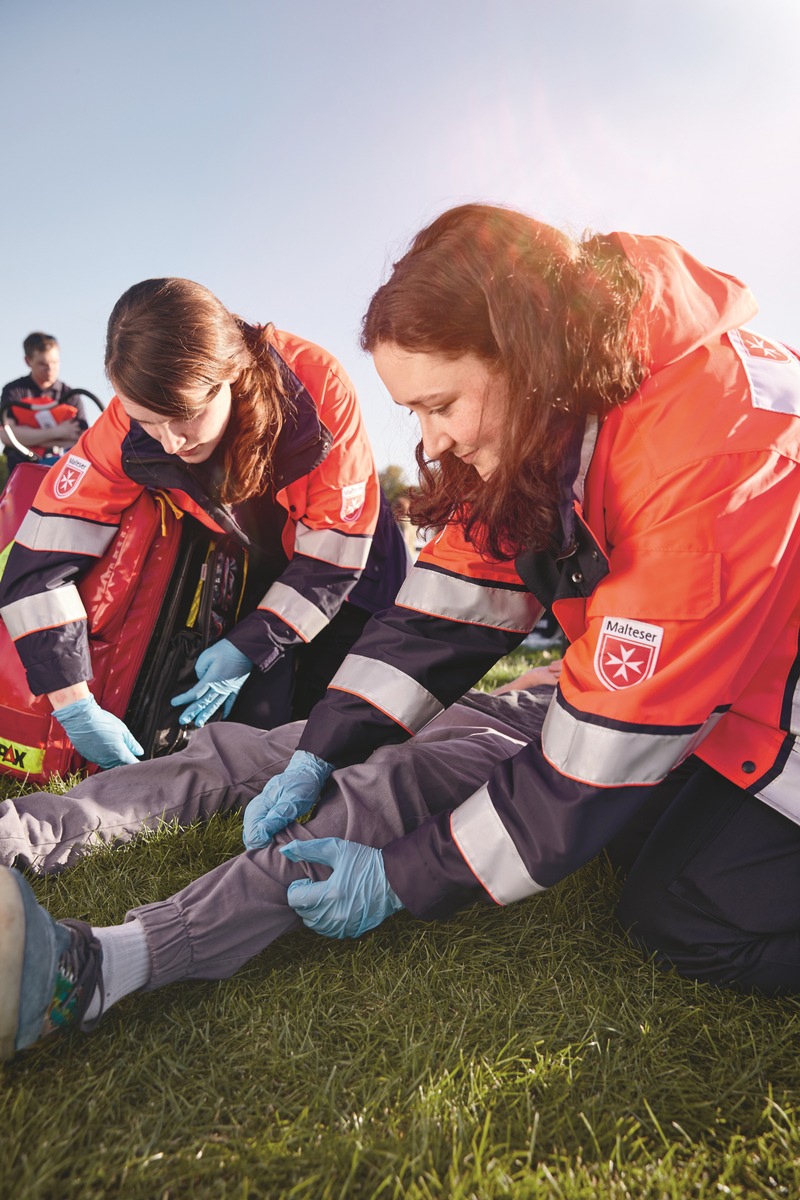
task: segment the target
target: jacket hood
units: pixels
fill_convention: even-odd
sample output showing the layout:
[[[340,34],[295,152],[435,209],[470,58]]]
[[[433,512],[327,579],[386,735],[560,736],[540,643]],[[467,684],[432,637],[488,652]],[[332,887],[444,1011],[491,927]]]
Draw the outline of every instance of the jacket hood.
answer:
[[[621,246],[627,259],[641,274],[645,287],[634,314],[631,328],[634,344],[646,346],[646,360],[651,371],[655,371],[686,356],[703,344],[747,323],[759,310],[750,289],[735,277],[705,266],[672,240],[656,236],[638,236],[625,233],[615,233],[610,236]]]

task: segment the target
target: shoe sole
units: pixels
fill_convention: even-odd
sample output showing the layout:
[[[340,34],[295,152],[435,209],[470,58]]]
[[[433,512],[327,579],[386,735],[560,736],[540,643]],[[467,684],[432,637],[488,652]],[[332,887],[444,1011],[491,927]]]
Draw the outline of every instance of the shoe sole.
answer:
[[[16,1053],[16,1042],[18,1027],[24,960],[26,923],[24,905],[20,890],[11,871],[6,868],[0,868],[0,976],[0,1060],[7,1060]]]

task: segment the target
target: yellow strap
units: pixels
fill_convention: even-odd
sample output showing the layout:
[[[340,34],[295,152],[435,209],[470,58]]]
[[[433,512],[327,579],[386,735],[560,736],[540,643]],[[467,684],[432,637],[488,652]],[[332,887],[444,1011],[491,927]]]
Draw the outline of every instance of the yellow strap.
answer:
[[[10,551],[14,543],[13,539],[0,553],[0,578],[2,578]]]
[[[188,628],[194,628],[198,615],[204,586],[208,581],[209,561],[216,547],[216,540],[210,545],[196,589],[189,614],[187,618],[187,624]],[[234,619],[238,621],[240,610],[244,595],[244,590],[248,572],[249,556],[247,549],[243,547],[243,572],[239,598]]]
[[[181,520],[184,515],[184,511],[177,507],[166,492],[156,489],[153,493],[154,498],[159,506],[161,518],[161,528],[162,536],[167,536],[166,519],[167,505],[172,510],[173,514],[177,520]]]
[[[216,546],[215,540],[210,543],[196,588],[186,623],[188,628],[194,628],[196,624],[198,616],[204,587],[207,581],[209,561],[213,553]]]
[[[239,600],[237,606],[235,614],[235,620],[238,621],[241,607],[245,592],[245,587],[247,580],[249,561],[249,551],[243,546],[243,566],[242,577]]]

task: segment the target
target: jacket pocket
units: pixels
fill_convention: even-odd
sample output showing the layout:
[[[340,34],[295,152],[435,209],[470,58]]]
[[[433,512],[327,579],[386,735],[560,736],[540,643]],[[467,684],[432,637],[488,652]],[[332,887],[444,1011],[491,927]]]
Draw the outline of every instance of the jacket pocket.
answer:
[[[649,546],[645,548],[624,547],[613,551],[609,561],[610,571],[587,601],[587,618],[612,614],[640,620],[697,620],[706,616],[719,606],[721,600],[722,554],[715,551],[675,550]]]

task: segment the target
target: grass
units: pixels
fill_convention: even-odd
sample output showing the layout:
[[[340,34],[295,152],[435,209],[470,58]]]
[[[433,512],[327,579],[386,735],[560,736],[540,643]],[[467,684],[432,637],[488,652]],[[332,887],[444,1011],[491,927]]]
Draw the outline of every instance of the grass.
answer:
[[[562,1198],[566,1200],[800,1196],[800,1094],[794,1057],[800,1026],[800,1002],[731,995],[657,971],[624,940],[613,920],[616,885],[602,857],[555,889],[502,911],[475,906],[446,924],[426,925],[403,913],[355,943],[332,942],[305,931],[284,938],[228,982],[179,985],[130,997],[112,1010],[93,1034],[45,1044],[5,1066],[0,1094],[0,1173],[4,1195],[22,1198],[292,1198]],[[56,916],[84,916],[100,924],[118,921],[130,905],[161,897],[240,850],[241,820],[230,816],[182,832],[166,829],[119,850],[100,849],[61,876],[35,881],[37,894]],[[506,663],[497,677],[516,672]]]

